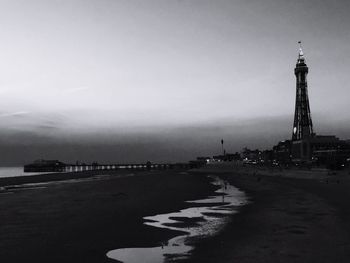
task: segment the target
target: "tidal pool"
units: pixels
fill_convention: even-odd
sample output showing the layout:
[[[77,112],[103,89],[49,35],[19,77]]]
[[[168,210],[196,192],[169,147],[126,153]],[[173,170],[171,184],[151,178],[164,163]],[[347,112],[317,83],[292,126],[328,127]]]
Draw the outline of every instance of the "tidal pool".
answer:
[[[211,176],[214,180],[212,183],[221,187],[216,191],[216,195],[203,199],[186,202],[196,204],[196,206],[171,213],[144,217],[146,221],[144,224],[151,226],[185,232],[187,234],[180,234],[176,237],[169,240],[165,243],[157,247],[135,248],[124,248],[112,250],[107,253],[107,257],[113,259],[126,263],[159,263],[188,257],[190,252],[194,248],[187,243],[192,238],[204,238],[214,234],[224,227],[228,220],[229,216],[237,212],[237,207],[244,205],[248,202],[245,194],[235,187],[229,184],[225,181],[217,177]]]

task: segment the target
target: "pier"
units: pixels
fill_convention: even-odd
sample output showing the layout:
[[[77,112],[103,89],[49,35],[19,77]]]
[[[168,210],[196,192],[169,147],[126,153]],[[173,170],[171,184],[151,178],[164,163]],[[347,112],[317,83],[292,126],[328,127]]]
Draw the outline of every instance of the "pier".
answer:
[[[95,162],[90,164],[83,163],[69,164],[64,163],[57,160],[38,160],[33,163],[25,165],[24,168],[24,172],[74,172],[95,171],[99,171],[103,170],[107,171],[124,170],[164,170],[178,168],[195,168],[201,166],[201,162],[196,161],[192,161],[188,163],[153,163],[149,162],[145,163],[121,164],[100,164]]]
[[[176,166],[177,167],[189,167],[189,165],[187,164],[66,164],[63,169],[63,172],[80,172],[85,171],[104,170],[108,171],[109,170],[132,169],[139,170],[159,170],[172,169]]]

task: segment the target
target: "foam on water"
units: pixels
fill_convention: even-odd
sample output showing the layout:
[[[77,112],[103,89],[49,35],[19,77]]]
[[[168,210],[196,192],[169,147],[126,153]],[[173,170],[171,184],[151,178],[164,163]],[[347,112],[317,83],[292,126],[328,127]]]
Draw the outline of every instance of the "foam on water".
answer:
[[[213,184],[220,186],[222,187],[216,191],[217,195],[204,199],[186,202],[195,204],[197,206],[170,213],[144,217],[146,221],[144,224],[155,227],[185,232],[186,234],[181,234],[174,238],[170,239],[167,243],[157,247],[141,248],[125,248],[112,250],[107,253],[107,257],[126,263],[137,263],[141,262],[150,263],[161,263],[168,259],[176,259],[183,258],[188,256],[193,247],[187,244],[190,239],[196,237],[202,238],[213,235],[225,226],[230,215],[237,212],[237,207],[247,203],[246,195],[235,187],[222,180],[217,177],[211,177],[214,178]],[[196,219],[200,218],[202,220],[196,220],[196,224],[190,224],[183,227],[176,226],[176,223],[181,223],[181,218],[188,219]],[[198,206],[198,204],[203,204],[203,206]],[[175,217],[180,220],[174,220]]]

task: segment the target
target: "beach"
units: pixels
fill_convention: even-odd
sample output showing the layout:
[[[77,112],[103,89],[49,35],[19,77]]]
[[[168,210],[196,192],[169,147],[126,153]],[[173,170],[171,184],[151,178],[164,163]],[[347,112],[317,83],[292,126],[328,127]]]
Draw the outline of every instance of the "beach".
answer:
[[[202,173],[216,173],[247,193],[250,197],[251,203],[241,208],[239,213],[231,217],[231,221],[224,230],[214,237],[197,242],[192,257],[184,262],[350,262],[350,209],[348,202],[350,195],[350,181],[349,174],[343,172],[326,177],[322,174],[311,179],[306,179],[278,176],[262,175],[253,168],[244,168],[247,173],[235,172],[233,168],[216,166],[202,169],[197,172]]]
[[[10,188],[0,193],[0,262],[117,262],[106,257],[108,251],[118,248],[141,247],[155,247],[178,235],[178,231],[157,228],[145,225],[142,217],[177,211],[192,206],[184,201],[201,199],[213,194],[217,188],[211,184],[207,175],[216,175],[247,193],[249,204],[237,208],[239,212],[231,215],[228,224],[215,235],[204,239],[190,239],[189,243],[195,247],[189,258],[176,260],[179,262],[348,262],[350,258],[350,209],[348,205],[350,180],[345,173],[315,176],[308,179],[295,178],[274,173],[260,173],[254,168],[239,169],[231,164],[209,166],[188,171],[182,170],[152,171],[100,171],[76,174],[60,174],[67,180],[57,181],[59,174],[50,176],[56,182],[32,187],[35,179],[39,182],[42,177],[32,177],[28,188],[22,189]],[[9,186],[10,182],[0,180],[0,184]],[[11,183],[16,183],[16,179],[11,177]]]
[[[209,183],[209,179],[200,175],[191,175],[182,170],[162,171],[95,171],[101,177],[87,178],[81,181],[63,181],[17,190],[9,187],[9,191],[2,191],[0,195],[0,258],[2,263],[16,262],[115,262],[106,257],[106,253],[110,250],[123,247],[148,246],[158,246],[163,242],[179,233],[176,231],[164,230],[149,226],[143,225],[143,217],[163,213],[175,211],[186,207],[184,201],[203,198],[214,191],[215,187]],[[66,178],[79,177],[87,177],[86,173],[61,175]],[[34,184],[34,178],[26,179]],[[60,175],[50,176],[56,179]],[[16,179],[12,178],[12,183],[16,183]]]

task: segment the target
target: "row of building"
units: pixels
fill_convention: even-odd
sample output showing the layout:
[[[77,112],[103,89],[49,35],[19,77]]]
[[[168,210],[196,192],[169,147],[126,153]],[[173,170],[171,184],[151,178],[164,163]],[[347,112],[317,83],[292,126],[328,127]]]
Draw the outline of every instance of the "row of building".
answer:
[[[311,165],[316,166],[325,166],[329,168],[335,168],[337,169],[348,165],[350,161],[350,140],[341,140],[335,136],[329,136],[315,135],[301,140],[290,140],[282,141],[275,145],[272,150],[269,151],[269,158],[281,164]]]
[[[219,155],[211,157],[199,157],[198,160],[203,162],[218,161],[241,161],[246,164],[258,165],[281,166],[312,166],[323,167],[333,169],[339,169],[350,166],[350,141],[341,140],[335,136],[318,136],[316,135],[304,140],[295,141],[291,140],[280,141],[277,145],[273,146],[272,149],[266,150],[243,148],[241,152],[232,154]]]
[[[229,160],[240,159],[247,163],[256,164],[286,165],[309,166],[324,166],[333,169],[338,169],[347,166],[350,162],[350,140],[341,140],[337,137],[333,135],[328,136],[322,135],[318,135],[314,132],[309,102],[308,93],[307,75],[309,70],[306,64],[304,54],[299,41],[300,46],[299,53],[294,73],[296,77],[296,91],[295,110],[293,127],[291,139],[281,141],[271,149],[263,151],[257,150],[252,150],[245,148],[239,154],[223,156],[217,156],[217,160]]]

